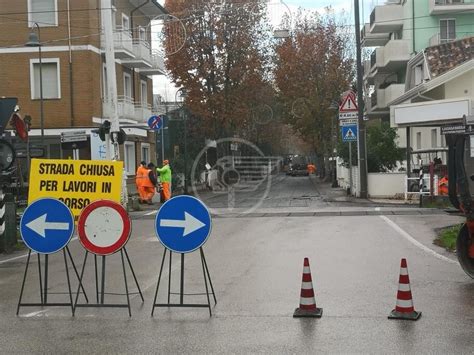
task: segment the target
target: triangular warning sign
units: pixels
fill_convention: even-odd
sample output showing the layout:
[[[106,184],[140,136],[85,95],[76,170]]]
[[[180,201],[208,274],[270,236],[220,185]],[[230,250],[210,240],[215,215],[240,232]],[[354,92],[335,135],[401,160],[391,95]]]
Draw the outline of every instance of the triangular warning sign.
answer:
[[[358,111],[358,107],[353,96],[351,95],[347,95],[343,101],[339,109],[340,112],[351,112]]]
[[[353,131],[351,131],[353,130],[349,128],[346,133],[345,135],[345,139],[354,139],[355,137],[355,135]]]

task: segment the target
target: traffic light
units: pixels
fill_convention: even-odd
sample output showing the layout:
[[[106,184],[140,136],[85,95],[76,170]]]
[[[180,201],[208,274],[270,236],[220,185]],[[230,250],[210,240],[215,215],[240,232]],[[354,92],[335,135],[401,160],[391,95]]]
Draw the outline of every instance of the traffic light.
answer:
[[[110,121],[106,120],[100,125],[99,130],[99,136],[102,141],[105,141],[105,135],[110,133],[111,124]]]
[[[121,130],[117,133],[117,143],[120,145],[124,144],[124,143],[126,139],[126,134],[124,130],[123,129],[119,129]],[[115,136],[111,135],[111,139],[112,143],[115,143],[114,137]]]
[[[3,134],[3,133],[5,129],[8,124],[17,104],[18,100],[17,98],[9,98],[1,97],[0,100],[0,135]]]

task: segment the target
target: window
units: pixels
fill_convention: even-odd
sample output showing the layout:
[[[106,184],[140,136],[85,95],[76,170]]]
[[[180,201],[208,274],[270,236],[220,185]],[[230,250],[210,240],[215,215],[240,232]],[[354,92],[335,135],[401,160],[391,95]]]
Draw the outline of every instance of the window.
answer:
[[[42,79],[43,99],[56,99],[61,98],[60,81],[60,67],[58,58],[46,58],[42,60],[41,70],[42,74]],[[30,75],[31,97],[33,99],[41,99],[40,84],[40,65],[38,59],[30,59]]]
[[[414,67],[414,85],[418,85],[422,83],[423,81],[423,65],[421,64]]]
[[[444,19],[440,20],[440,41],[441,43],[445,43],[456,39],[456,23],[455,19]]]
[[[421,149],[421,132],[417,132],[416,135],[416,147],[417,149]]]
[[[125,31],[129,31],[130,29],[130,22],[129,17],[124,14],[122,14],[122,29]]]
[[[141,80],[141,91],[140,95],[141,99],[141,104],[144,106],[148,105],[147,104],[147,82],[143,80]]]
[[[136,166],[135,157],[135,147],[134,143],[130,142],[125,142],[124,145],[124,165],[126,172],[130,175],[134,175],[135,173]]]
[[[431,129],[431,144],[432,148],[436,148],[438,147],[437,134],[437,129],[435,128],[436,129]]]
[[[139,26],[139,39],[142,41],[146,42],[146,32],[144,27]]]
[[[107,100],[108,98],[108,91],[107,84],[108,86],[107,71],[106,66],[107,65],[103,64],[103,84],[102,82],[103,96],[104,100]]]
[[[58,26],[57,0],[28,0],[28,13],[29,27],[33,27],[36,22],[41,27],[47,27]]]
[[[127,98],[131,98],[132,96],[132,86],[131,75],[127,73],[124,73],[124,96]]]
[[[150,144],[146,143],[142,143],[141,146],[141,160],[146,162],[149,163],[150,161]]]

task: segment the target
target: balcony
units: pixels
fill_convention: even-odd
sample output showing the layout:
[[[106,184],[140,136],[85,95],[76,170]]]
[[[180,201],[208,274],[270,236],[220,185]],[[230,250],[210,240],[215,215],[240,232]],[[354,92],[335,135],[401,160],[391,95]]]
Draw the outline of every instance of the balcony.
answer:
[[[158,51],[153,51],[151,55],[151,67],[144,68],[140,69],[140,73],[146,75],[165,75],[164,54]]]
[[[373,47],[384,46],[389,40],[389,33],[378,33],[374,34],[370,33],[370,24],[366,23],[363,27],[361,31],[361,45],[364,47]]]
[[[385,113],[389,111],[389,104],[396,99],[405,93],[405,84],[400,84],[394,83],[383,89],[376,89],[371,96],[370,101],[370,106],[368,109],[369,114],[379,113],[383,112]]]
[[[114,33],[114,44],[115,56],[119,59],[123,59],[134,58],[133,50],[132,33],[128,30],[123,30],[121,26],[117,26],[116,30]],[[102,49],[104,49],[104,40],[102,35],[101,39]]]
[[[457,40],[457,38],[456,37],[450,38],[442,38],[440,33],[437,33],[430,38],[429,42],[429,46],[435,46],[446,43],[451,42]]]
[[[391,40],[383,47],[377,48],[371,55],[371,71],[376,70],[381,73],[389,73],[397,70],[406,64],[409,60],[411,56],[410,51],[411,42],[408,40]]]
[[[474,0],[429,0],[429,11],[430,15],[437,15],[463,13],[474,12]]]
[[[384,47],[379,47],[374,50],[371,55],[370,60],[370,71],[373,72],[377,70],[377,68],[380,68],[384,66]]]
[[[152,116],[152,110],[151,105],[145,103],[135,104],[135,120],[136,120],[140,123],[147,123],[149,118]]]
[[[146,41],[142,40],[135,40],[133,43],[133,50],[134,58],[128,58],[122,60],[122,64],[130,68],[150,68],[152,64],[151,63],[151,54],[150,45]]]
[[[398,2],[396,3],[389,3],[385,5],[380,6],[376,6],[373,10],[370,16],[370,34],[375,34],[395,32],[401,30],[403,26],[403,6]]]
[[[374,75],[372,75],[371,68],[371,61],[369,60],[365,60],[363,63],[363,80],[367,82],[368,84],[372,85],[374,82]]]
[[[118,118],[122,120],[136,120],[135,108],[132,97],[130,98],[123,96],[118,96],[117,102],[118,104]],[[105,98],[103,101],[103,116],[107,118],[111,118],[113,110],[111,103]]]

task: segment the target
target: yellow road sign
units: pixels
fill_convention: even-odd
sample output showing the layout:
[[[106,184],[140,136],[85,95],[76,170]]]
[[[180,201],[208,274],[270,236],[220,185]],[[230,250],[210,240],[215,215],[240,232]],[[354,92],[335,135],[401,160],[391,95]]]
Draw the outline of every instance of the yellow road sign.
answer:
[[[116,161],[73,160],[45,159],[32,159],[30,172],[28,202],[29,204],[36,199],[45,197],[56,198],[64,202],[71,210],[76,218],[78,217],[83,208],[95,200],[104,199],[115,201],[120,203],[122,183],[123,162]]]

